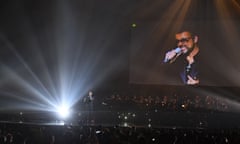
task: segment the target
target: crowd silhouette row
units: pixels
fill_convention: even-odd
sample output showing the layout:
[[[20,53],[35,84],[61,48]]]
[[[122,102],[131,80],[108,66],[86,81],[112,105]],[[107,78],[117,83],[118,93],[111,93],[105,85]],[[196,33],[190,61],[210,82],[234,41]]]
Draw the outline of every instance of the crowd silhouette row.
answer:
[[[201,96],[197,95],[193,96],[172,94],[173,95],[131,95],[133,96],[127,95],[113,94],[110,96],[105,98],[102,103],[108,106],[113,109],[124,109],[122,108],[131,109],[157,109],[163,111],[211,111],[228,112],[232,112],[235,110],[232,104],[227,99],[222,97],[206,96]]]
[[[212,144],[234,144],[240,142],[240,133],[238,129],[215,129],[211,130],[197,129],[172,129],[160,128],[156,129],[150,128],[123,127],[113,126],[115,127],[107,127],[97,126],[93,127],[89,126],[75,126],[75,127],[66,125],[64,126],[48,126],[36,125],[6,124],[0,123],[0,143],[3,144],[157,144],[161,143],[168,144],[201,144],[205,143]]]

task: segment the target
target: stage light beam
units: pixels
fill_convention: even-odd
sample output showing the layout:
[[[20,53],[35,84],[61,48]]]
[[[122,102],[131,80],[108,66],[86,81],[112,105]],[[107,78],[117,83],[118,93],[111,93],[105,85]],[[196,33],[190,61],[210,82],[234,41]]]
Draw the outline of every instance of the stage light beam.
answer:
[[[70,110],[67,106],[63,105],[61,107],[60,105],[57,109],[57,112],[60,117],[61,118],[65,119],[69,117],[70,115]]]

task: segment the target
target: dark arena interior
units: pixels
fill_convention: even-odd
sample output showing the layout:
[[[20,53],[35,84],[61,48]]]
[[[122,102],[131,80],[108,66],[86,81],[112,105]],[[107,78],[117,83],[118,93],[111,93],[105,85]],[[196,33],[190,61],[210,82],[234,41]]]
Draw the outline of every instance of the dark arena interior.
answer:
[[[240,144],[240,18],[240,0],[20,0],[1,0],[0,6],[0,144],[161,144]]]

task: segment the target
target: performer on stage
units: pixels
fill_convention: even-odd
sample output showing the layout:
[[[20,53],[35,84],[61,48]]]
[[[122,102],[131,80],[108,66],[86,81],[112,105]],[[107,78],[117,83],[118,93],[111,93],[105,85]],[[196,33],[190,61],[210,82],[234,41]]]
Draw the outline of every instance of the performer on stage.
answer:
[[[178,64],[182,65],[180,71],[179,69],[179,73],[184,84],[189,85],[196,85],[200,83],[199,76],[198,64],[198,60],[197,58],[199,54],[199,47],[197,43],[198,43],[198,36],[192,34],[191,32],[187,31],[183,31],[176,34],[175,37],[177,41],[177,48],[174,49],[169,51],[165,54],[165,57],[164,62],[167,63],[171,64],[175,62],[176,61],[182,61]]]

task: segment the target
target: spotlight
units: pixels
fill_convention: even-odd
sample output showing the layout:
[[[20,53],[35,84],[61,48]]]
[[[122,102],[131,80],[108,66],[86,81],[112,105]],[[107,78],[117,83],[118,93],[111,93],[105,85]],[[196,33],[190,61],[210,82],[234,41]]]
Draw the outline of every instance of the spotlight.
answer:
[[[70,111],[68,107],[64,106],[59,106],[61,107],[58,107],[57,111],[58,115],[62,118],[65,118],[69,117],[70,113]]]

